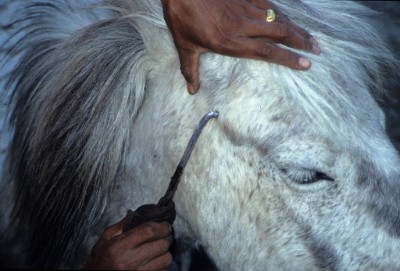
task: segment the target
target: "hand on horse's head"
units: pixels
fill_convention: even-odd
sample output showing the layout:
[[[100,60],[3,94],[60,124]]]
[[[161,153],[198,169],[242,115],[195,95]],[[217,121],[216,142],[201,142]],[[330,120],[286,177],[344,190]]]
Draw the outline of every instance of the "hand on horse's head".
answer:
[[[291,51],[278,47],[273,43],[280,43],[293,48],[309,51],[319,54],[320,50],[314,38],[306,31],[293,23],[274,5],[269,1],[263,0],[161,0],[163,7],[165,19],[171,32],[180,58],[181,70],[188,84],[188,91],[192,94],[196,93],[200,87],[198,69],[200,54],[204,52],[213,52],[236,57],[258,59],[300,70],[308,69],[311,64],[309,60]],[[275,15],[271,22],[266,22],[266,13],[267,9],[272,9]]]
[[[127,232],[123,233],[123,226],[125,225],[127,217],[116,224],[111,226],[105,230],[100,238],[94,246],[92,250],[88,261],[82,269],[134,270],[164,270],[172,263],[172,257],[169,248],[173,241],[171,224],[165,222],[159,223],[151,222],[143,224]]]

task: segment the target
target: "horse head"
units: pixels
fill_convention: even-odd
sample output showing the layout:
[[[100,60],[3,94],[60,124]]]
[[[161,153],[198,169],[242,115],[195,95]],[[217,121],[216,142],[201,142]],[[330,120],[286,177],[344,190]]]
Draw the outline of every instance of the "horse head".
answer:
[[[198,239],[221,270],[396,270],[400,268],[400,167],[399,156],[385,133],[385,116],[376,101],[382,91],[382,69],[394,65],[389,51],[366,20],[373,12],[354,2],[318,1],[294,1],[290,4],[278,0],[274,3],[295,22],[307,29],[317,38],[322,52],[320,57],[304,53],[313,62],[309,71],[296,71],[272,64],[203,53],[200,67],[201,89],[194,97],[186,93],[186,84],[180,72],[178,58],[158,1],[107,1],[111,14],[94,14],[89,23],[72,14],[75,30],[68,29],[58,35],[49,35],[45,27],[24,39],[32,47],[15,72],[16,88],[14,118],[16,130],[11,153],[14,162],[10,170],[17,181],[17,214],[27,216],[27,222],[19,224],[19,232],[27,229],[34,234],[48,228],[30,241],[36,245],[44,244],[52,234],[59,237],[57,242],[68,245],[66,250],[56,250],[55,257],[70,264],[73,248],[82,246],[81,236],[98,234],[94,226],[101,228],[124,215],[126,209],[157,201],[162,196],[198,120],[208,110],[219,110],[220,116],[205,128],[195,148],[175,197],[177,212],[175,230],[177,237],[190,236]],[[29,213],[35,210],[46,219],[46,225]],[[30,27],[50,24],[46,20]],[[65,14],[65,8],[50,12]],[[87,248],[94,242],[86,239]],[[34,254],[31,258],[45,260]],[[36,160],[37,167],[30,166]]]

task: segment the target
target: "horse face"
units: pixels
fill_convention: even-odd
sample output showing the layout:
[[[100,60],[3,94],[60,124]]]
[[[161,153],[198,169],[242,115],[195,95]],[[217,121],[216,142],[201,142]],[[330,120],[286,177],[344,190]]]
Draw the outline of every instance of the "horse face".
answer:
[[[254,270],[328,269],[333,270],[393,270],[399,268],[399,209],[399,156],[385,134],[383,113],[368,92],[353,94],[349,91],[349,101],[359,101],[347,110],[344,103],[337,110],[339,118],[325,125],[307,114],[302,106],[289,99],[286,90],[278,85],[281,79],[268,76],[268,66],[255,61],[248,70],[254,75],[266,70],[265,76],[255,76],[238,87],[216,90],[207,81],[199,94],[197,110],[218,109],[221,114],[219,119],[208,128],[199,143],[186,172],[185,179],[177,195],[178,209],[188,221],[195,235],[199,236],[208,251],[224,270],[245,268],[250,265]],[[322,94],[325,89],[318,89]]]

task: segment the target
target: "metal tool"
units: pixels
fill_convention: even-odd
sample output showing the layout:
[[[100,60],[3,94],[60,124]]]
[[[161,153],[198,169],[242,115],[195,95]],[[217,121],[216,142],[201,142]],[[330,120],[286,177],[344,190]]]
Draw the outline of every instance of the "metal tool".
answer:
[[[130,222],[124,225],[124,232],[128,231],[144,223],[153,221],[156,222],[168,221],[172,224],[175,218],[175,206],[173,201],[173,197],[178,187],[182,175],[197,141],[203,129],[210,119],[214,118],[218,118],[219,114],[218,111],[212,111],[205,114],[200,121],[194,131],[179,163],[172,177],[167,190],[163,197],[159,200],[157,204],[149,204],[140,206],[134,211],[129,210],[128,214]]]

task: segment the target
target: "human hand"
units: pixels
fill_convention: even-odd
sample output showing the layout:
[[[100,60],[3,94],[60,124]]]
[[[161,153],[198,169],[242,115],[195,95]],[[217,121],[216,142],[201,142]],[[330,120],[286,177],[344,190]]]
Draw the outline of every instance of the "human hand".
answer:
[[[104,231],[102,235],[93,248],[88,261],[82,269],[97,269],[120,270],[165,270],[172,263],[172,256],[169,252],[169,248],[173,240],[171,233],[171,228],[170,224],[166,222],[160,223],[149,222],[141,225],[127,232],[123,233],[123,227],[126,222],[126,218],[116,224],[111,226]]]
[[[187,87],[190,94],[195,94],[200,87],[198,69],[200,53],[213,52],[236,57],[257,59],[286,66],[294,69],[303,70],[308,69],[311,64],[309,60],[291,51],[278,47],[273,43],[280,43],[293,48],[309,51],[319,54],[320,50],[316,41],[308,32],[293,23],[274,5],[269,1],[263,0],[161,0],[164,12],[164,17],[172,34],[179,56],[182,73],[188,83]],[[276,18],[275,22],[266,22],[265,18],[267,9],[275,10]]]

